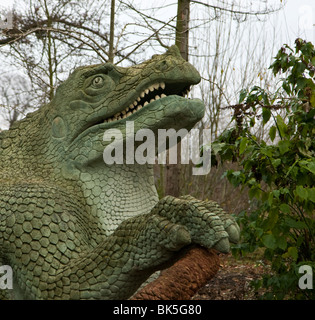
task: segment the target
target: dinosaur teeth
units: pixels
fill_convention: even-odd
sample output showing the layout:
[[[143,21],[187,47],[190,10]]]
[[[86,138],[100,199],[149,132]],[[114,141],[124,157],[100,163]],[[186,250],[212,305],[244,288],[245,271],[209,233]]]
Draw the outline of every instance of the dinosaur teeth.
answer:
[[[182,92],[182,94],[185,98],[186,95],[187,97],[190,92],[190,88],[188,88]]]
[[[111,117],[107,119],[104,120],[104,124],[105,123],[116,121],[127,118],[128,117],[141,109],[150,103],[168,96],[164,93],[161,93],[161,90],[164,90],[166,86],[164,82],[159,82],[151,85],[140,93],[140,95],[124,110],[117,113]],[[189,92],[189,88],[188,88],[182,92],[182,96],[186,96]],[[158,94],[153,95],[155,90],[159,90]]]
[[[146,89],[141,92],[139,97],[136,100],[139,102],[141,99],[142,98],[146,97],[144,96],[155,90],[158,90],[160,87],[163,91],[165,88],[165,83],[163,82],[159,83],[156,83],[150,86]]]

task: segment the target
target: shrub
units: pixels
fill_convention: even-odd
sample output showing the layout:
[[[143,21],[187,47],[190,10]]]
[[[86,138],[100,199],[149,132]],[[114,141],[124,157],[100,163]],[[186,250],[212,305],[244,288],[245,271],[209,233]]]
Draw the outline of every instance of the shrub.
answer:
[[[315,298],[314,290],[301,290],[298,286],[299,275],[298,271],[299,265],[309,265],[315,267],[315,138],[315,84],[314,80],[315,66],[315,51],[312,43],[297,39],[294,50],[287,45],[280,49],[270,67],[275,76],[283,75],[278,88],[272,94],[257,86],[249,90],[241,90],[238,104],[230,107],[234,109],[235,128],[226,130],[212,145],[212,163],[230,161],[236,161],[240,166],[240,170],[229,170],[224,173],[233,186],[244,186],[248,187],[250,200],[255,206],[254,210],[243,211],[237,218],[242,227],[242,242],[233,249],[234,254],[245,254],[264,247],[264,258],[270,262],[272,273],[263,275],[262,279],[254,283],[256,288],[265,287],[265,299],[282,299],[286,298],[303,299]],[[253,130],[259,124],[268,129],[268,137],[262,140]]]

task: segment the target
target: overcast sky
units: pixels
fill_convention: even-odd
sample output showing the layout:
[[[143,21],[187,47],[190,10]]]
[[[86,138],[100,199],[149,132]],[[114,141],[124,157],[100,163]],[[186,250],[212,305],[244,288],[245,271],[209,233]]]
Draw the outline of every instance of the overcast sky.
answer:
[[[296,37],[300,37],[306,39],[315,43],[315,0],[288,0],[285,8],[283,12],[282,17],[285,23],[285,27],[283,32],[287,34],[292,43]]]
[[[315,43],[315,1],[313,0],[267,0],[268,3],[272,3],[277,4],[281,2],[286,2],[285,9],[281,12],[280,17],[283,21],[282,32],[287,35],[291,43],[299,36],[304,38]],[[148,7],[151,5],[158,6],[160,2],[162,6],[169,3],[171,4],[177,2],[174,0],[149,0],[145,1],[141,0],[135,0],[134,3],[139,3]],[[0,8],[14,8],[14,3],[18,3],[18,0],[0,0]],[[168,6],[166,11],[161,12],[164,19],[166,15],[172,16],[176,14],[176,5],[172,6]]]

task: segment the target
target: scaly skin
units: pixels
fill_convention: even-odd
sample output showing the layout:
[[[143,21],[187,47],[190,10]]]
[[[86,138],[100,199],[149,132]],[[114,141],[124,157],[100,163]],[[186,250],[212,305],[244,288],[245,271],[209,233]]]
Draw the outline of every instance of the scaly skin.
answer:
[[[125,134],[126,121],[134,121],[135,132],[142,128],[149,128],[156,134],[159,128],[189,129],[204,116],[204,104],[199,100],[190,100],[178,95],[192,85],[201,81],[198,72],[181,58],[176,47],[171,47],[167,53],[157,56],[139,65],[127,68],[116,67],[109,63],[77,68],[57,90],[53,100],[14,125],[11,129],[0,133],[0,265],[9,264],[13,269],[14,281],[12,290],[0,290],[1,298],[12,299],[127,299],[154,272],[175,260],[179,249],[194,243],[225,252],[229,252],[229,241],[238,241],[239,230],[233,219],[226,215],[216,203],[199,201],[191,197],[176,199],[169,196],[159,200],[154,184],[152,165],[144,164],[106,165],[103,160],[103,150],[110,143],[102,140],[105,130],[112,128],[119,129]],[[153,94],[163,98],[144,105],[149,96],[141,93],[150,86]],[[135,101],[143,107],[130,115],[126,109]]]

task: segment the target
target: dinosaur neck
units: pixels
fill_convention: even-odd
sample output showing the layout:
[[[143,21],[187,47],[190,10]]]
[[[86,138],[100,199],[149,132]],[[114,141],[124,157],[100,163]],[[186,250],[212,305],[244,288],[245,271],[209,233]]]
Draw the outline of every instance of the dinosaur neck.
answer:
[[[80,179],[84,196],[87,204],[90,208],[91,215],[97,222],[99,227],[108,235],[112,233],[122,221],[135,215],[148,213],[158,201],[158,197],[154,182],[153,169],[152,165],[123,165],[105,166],[104,163],[92,167],[82,168]]]
[[[51,156],[50,162],[54,160],[54,156],[49,149],[50,130],[49,123],[49,119],[45,115],[46,106],[42,106],[42,115],[38,110],[28,114],[24,119],[15,122],[9,130],[2,132],[2,139],[0,139],[0,148],[1,162],[0,166],[1,178],[7,179],[11,181],[19,179],[22,181],[35,179],[39,180],[44,178],[49,175],[51,168],[57,165],[50,166],[47,157]],[[40,130],[41,128],[45,128],[45,130]]]

